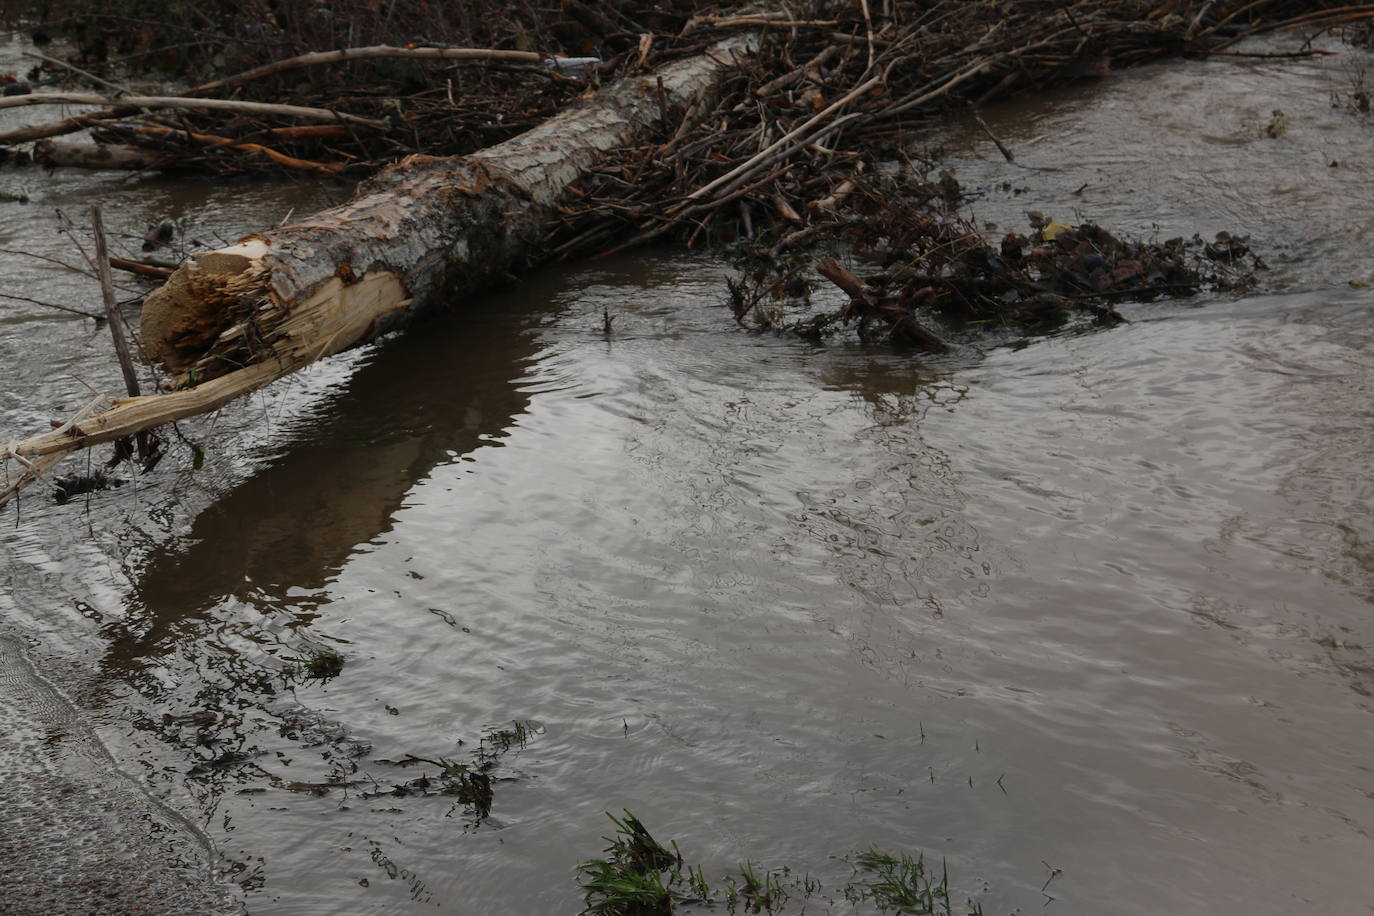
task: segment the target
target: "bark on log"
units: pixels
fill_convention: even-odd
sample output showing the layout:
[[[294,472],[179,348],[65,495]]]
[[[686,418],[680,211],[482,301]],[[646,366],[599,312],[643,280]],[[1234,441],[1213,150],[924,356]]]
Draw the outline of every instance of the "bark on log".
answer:
[[[170,393],[117,400],[112,408],[57,431],[0,447],[0,460],[65,453],[210,410],[315,361],[396,328],[423,307],[443,298],[455,302],[541,256],[535,248],[565,189],[610,151],[628,144],[660,124],[665,110],[676,116],[711,93],[725,70],[757,48],[757,33],[743,33],[719,42],[702,55],[673,63],[654,74],[623,80],[522,135],[464,158],[409,157],[363,185],[354,201],[285,227],[249,237],[228,248],[202,254],[182,266],[144,305],[141,336],[145,352],[175,372]],[[0,503],[8,491],[0,481]]]

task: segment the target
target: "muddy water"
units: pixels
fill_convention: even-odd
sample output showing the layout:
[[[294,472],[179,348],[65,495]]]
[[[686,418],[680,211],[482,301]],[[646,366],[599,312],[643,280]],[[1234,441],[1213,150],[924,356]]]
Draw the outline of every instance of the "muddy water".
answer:
[[[605,812],[628,808],[716,878],[744,859],[818,877],[823,913],[851,873],[840,857],[871,845],[946,858],[959,895],[980,898],[987,913],[1346,913],[1370,909],[1374,814],[1371,409],[1374,343],[1368,259],[1370,122],[1327,106],[1346,57],[1313,64],[1183,64],[1123,76],[987,119],[1030,169],[1005,166],[972,131],[942,135],[983,219],[1011,226],[1030,208],[1140,232],[1247,232],[1270,258],[1275,294],[1127,307],[1131,326],[1013,348],[973,346],[929,365],[846,341],[821,348],[739,331],[721,306],[721,262],[668,252],[546,274],[275,389],[185,431],[209,448],[200,471],[183,454],[151,479],[60,509],[30,497],[4,539],[10,588],[0,611],[134,781],[199,825],[251,913],[571,913],[581,905],[571,870],[604,847]],[[113,378],[91,329],[18,309],[4,331],[6,364],[20,367],[2,406],[6,427],[27,428],[81,400],[61,371]],[[500,757],[490,817],[480,822],[445,797],[387,791],[436,769],[406,756],[467,761],[484,732],[529,720],[529,742]],[[226,235],[272,206],[273,193],[233,189],[181,208]],[[291,660],[324,647],[345,656],[343,674],[323,684],[286,676]],[[132,207],[150,191],[79,178],[66,193]],[[4,227],[36,246],[47,215],[36,201]],[[1288,135],[1269,140],[1258,123],[1276,107],[1288,113]],[[23,778],[24,756],[6,752],[5,779]],[[39,175],[2,173],[56,195]]]

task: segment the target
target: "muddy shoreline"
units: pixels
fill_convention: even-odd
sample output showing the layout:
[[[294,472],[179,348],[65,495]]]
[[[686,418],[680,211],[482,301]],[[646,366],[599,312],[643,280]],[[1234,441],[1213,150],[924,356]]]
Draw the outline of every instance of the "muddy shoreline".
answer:
[[[216,873],[217,861],[207,834],[149,793],[139,781],[126,773],[85,720],[88,714],[79,709],[37,670],[29,648],[13,635],[0,635],[0,725],[6,736],[0,758],[6,777],[0,780],[0,808],[7,826],[0,838],[0,912],[19,914],[54,913],[111,914],[230,914],[244,912],[241,903]]]

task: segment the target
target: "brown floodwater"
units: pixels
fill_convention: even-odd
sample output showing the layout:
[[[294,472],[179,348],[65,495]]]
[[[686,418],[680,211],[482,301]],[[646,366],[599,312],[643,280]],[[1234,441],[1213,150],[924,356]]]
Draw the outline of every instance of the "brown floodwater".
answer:
[[[1348,53],[1315,61],[1172,63],[983,114],[1019,158],[1010,166],[967,124],[930,136],[972,192],[975,218],[1020,230],[1028,208],[1130,234],[1247,234],[1271,265],[1264,294],[1125,305],[1129,326],[1008,346],[990,337],[928,362],[845,339],[821,346],[739,330],[724,305],[722,260],[669,250],[530,275],[517,289],[464,302],[404,335],[344,356],[183,429],[207,451],[200,470],[179,450],[153,475],[60,507],[34,492],[6,513],[0,635],[19,638],[130,781],[215,849],[221,874],[252,914],[578,912],[574,867],[605,847],[606,813],[628,809],[715,880],[745,860],[818,878],[823,888],[805,912],[853,912],[842,896],[853,852],[874,846],[946,860],[957,900],[973,896],[988,914],[1351,913],[1374,909],[1374,657],[1374,322],[1369,230],[1374,223],[1374,121],[1330,103],[1366,56]],[[0,247],[66,255],[52,212],[101,201],[111,222],[132,231],[170,215],[225,238],[329,201],[339,189],[0,172],[0,190],[25,189],[30,204],[0,204]],[[109,390],[118,383],[103,334],[23,303],[0,302],[0,355],[10,370],[0,401],[5,428],[22,434],[89,399],[74,375]],[[390,791],[438,768],[407,757],[471,761],[482,735],[528,721],[528,738],[500,755],[487,819],[432,793]],[[81,279],[0,254],[0,292],[95,299]],[[295,660],[327,647],[346,659],[341,675],[323,683],[289,676]],[[26,778],[31,741],[0,752],[0,784]],[[1264,135],[1274,109],[1287,113],[1285,136]]]

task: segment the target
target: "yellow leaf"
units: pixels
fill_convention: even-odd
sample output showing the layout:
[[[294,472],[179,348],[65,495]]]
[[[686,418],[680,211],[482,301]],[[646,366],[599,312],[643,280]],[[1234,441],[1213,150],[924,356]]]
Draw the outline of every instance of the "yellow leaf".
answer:
[[[1053,241],[1062,233],[1068,231],[1072,231],[1073,227],[1058,221],[1051,220],[1042,230],[1042,237],[1048,241]]]

